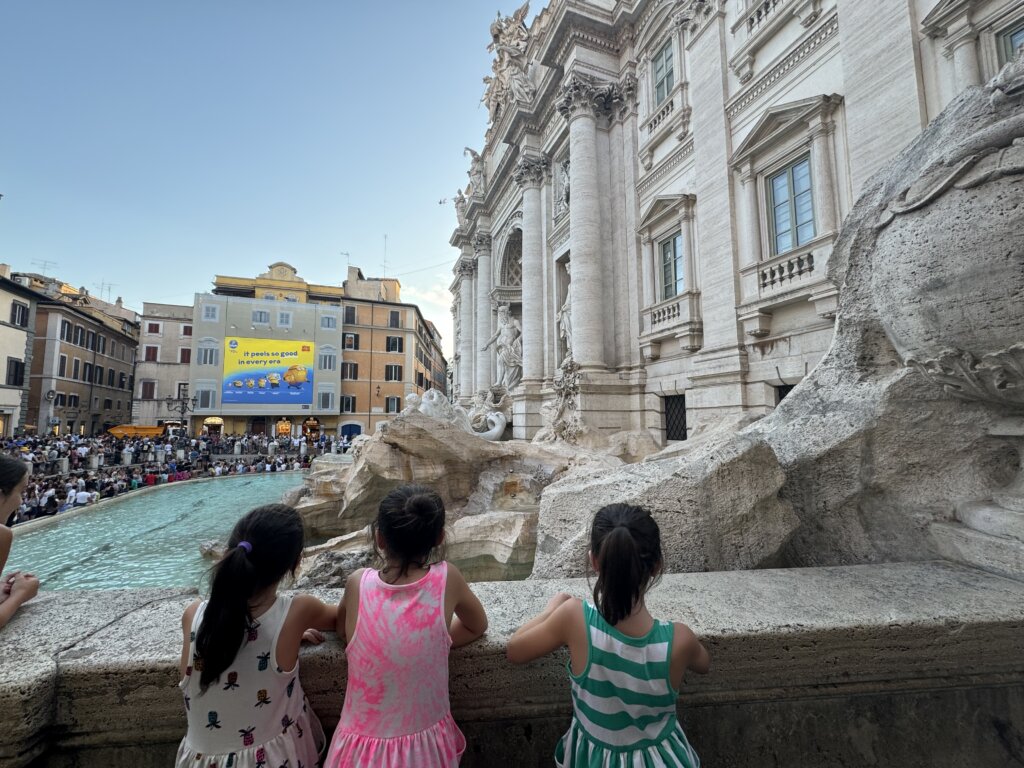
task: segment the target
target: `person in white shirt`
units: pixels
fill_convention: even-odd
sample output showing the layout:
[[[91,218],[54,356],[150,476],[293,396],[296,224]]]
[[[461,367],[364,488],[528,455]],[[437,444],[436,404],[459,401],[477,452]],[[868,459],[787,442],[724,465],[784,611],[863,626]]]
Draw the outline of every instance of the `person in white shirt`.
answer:
[[[75,497],[74,506],[79,507],[88,505],[92,500],[92,494],[84,489],[84,487],[76,493]]]

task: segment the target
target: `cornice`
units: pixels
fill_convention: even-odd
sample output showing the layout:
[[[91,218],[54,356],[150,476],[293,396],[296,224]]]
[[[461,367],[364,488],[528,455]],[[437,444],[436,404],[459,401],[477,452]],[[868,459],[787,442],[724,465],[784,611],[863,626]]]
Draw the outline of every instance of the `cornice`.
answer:
[[[786,54],[763,75],[738,94],[726,108],[726,114],[729,120],[732,120],[766,92],[792,69],[838,35],[838,14],[834,11],[818,28]]]
[[[681,165],[686,158],[694,153],[694,142],[691,136],[640,180],[636,186],[638,197],[642,197],[650,191],[652,187],[664,179],[673,171]]]

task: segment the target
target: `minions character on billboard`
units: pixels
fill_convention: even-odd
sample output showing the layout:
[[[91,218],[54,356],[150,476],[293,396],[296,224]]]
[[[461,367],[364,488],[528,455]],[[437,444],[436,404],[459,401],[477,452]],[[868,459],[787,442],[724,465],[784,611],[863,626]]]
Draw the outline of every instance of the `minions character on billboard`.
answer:
[[[313,404],[314,343],[307,341],[262,339],[230,337],[225,339],[222,404],[271,405],[283,406]]]

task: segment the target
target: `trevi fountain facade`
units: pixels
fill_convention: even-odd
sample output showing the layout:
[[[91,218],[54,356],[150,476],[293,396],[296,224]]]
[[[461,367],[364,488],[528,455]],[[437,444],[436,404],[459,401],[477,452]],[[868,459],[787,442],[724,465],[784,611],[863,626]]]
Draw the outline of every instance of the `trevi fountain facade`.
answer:
[[[470,740],[465,766],[543,766],[571,711],[562,659],[513,668],[504,661],[503,640],[558,589],[585,596],[586,530],[594,509],[617,500],[646,505],[662,527],[668,573],[649,598],[653,614],[689,622],[711,648],[715,668],[682,691],[679,716],[708,766],[1008,766],[1024,764],[1024,129],[1024,58],[1011,47],[1024,23],[1024,2],[1004,0],[758,0],[554,0],[527,23],[527,6],[490,25],[494,68],[484,81],[490,125],[481,150],[469,150],[470,182],[457,196],[453,402],[432,391],[354,446],[354,458],[325,457],[290,499],[328,543],[308,550],[302,586],[335,600],[343,574],[368,562],[366,528],[383,493],[410,479],[437,486],[449,509],[448,555],[471,575],[492,619],[486,638],[451,655],[452,709]],[[101,616],[87,594],[42,595],[4,632],[2,765],[166,766],[185,727],[174,679],[178,652],[171,633],[188,593],[124,590]],[[333,640],[303,655],[304,686],[326,725],[336,721],[346,672],[342,647]]]

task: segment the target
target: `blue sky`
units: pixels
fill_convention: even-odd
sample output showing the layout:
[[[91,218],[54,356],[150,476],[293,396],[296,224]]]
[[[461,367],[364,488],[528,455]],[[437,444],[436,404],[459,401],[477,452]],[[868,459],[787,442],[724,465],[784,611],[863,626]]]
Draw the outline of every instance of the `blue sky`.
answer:
[[[382,275],[387,233],[387,274],[400,276],[404,300],[416,302],[444,333],[446,352],[451,352],[450,269],[456,254],[447,242],[456,221],[452,204],[438,205],[466,183],[464,146],[481,147],[487,116],[479,101],[490,66],[488,27],[498,9],[509,15],[518,2],[325,0],[7,0],[0,5],[0,84],[4,114],[0,129],[0,259],[21,271],[40,271],[40,261],[57,262],[47,272],[99,294],[103,283],[139,311],[143,301],[191,303],[193,292],[207,290],[214,274],[253,275],[278,259],[289,262],[308,280],[336,284],[345,278],[346,250],[367,275]]]

